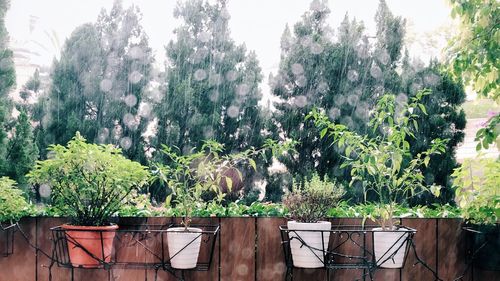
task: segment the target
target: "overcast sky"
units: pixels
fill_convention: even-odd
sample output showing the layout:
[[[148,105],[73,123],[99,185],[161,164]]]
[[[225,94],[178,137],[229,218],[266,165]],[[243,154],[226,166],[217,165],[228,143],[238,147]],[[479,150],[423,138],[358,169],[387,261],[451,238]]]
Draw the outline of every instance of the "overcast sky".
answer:
[[[22,85],[36,65],[49,65],[58,54],[65,40],[76,27],[84,23],[96,21],[99,11],[103,8],[110,10],[114,0],[13,0],[5,22],[10,35],[11,45],[17,51],[18,77],[18,86]],[[245,43],[248,49],[256,51],[266,78],[270,72],[276,72],[280,56],[280,38],[286,23],[293,25],[309,7],[311,0],[229,0],[228,7],[231,16],[230,27],[233,39],[238,43]],[[438,28],[450,24],[449,8],[446,0],[387,0],[388,5],[395,15],[401,15],[409,21],[410,37],[421,39]],[[124,6],[137,5],[143,13],[143,25],[148,35],[158,63],[162,64],[165,57],[164,45],[173,38],[172,30],[180,23],[172,16],[176,0],[155,1],[149,0],[123,0]],[[336,30],[346,13],[364,22],[369,34],[373,34],[375,29],[374,17],[379,0],[329,0],[329,5],[332,12],[328,20],[329,24]],[[439,55],[439,50],[424,50],[417,44],[413,44],[411,48],[413,56],[421,57],[425,62],[430,54]],[[28,55],[22,49],[28,50],[32,53]]]

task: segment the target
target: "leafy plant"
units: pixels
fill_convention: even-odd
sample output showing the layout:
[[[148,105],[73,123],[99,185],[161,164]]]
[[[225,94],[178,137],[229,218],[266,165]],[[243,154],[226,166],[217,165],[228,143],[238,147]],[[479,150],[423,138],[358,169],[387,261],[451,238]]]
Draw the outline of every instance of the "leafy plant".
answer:
[[[433,154],[439,154],[445,151],[446,140],[437,138],[431,141],[430,148],[412,157],[410,149],[410,145],[407,138],[414,137],[414,130],[418,129],[417,110],[426,115],[426,108],[420,101],[424,95],[428,95],[429,91],[419,91],[415,97],[411,97],[409,103],[397,103],[394,95],[384,95],[378,101],[369,123],[374,132],[382,131],[374,137],[367,135],[360,135],[349,130],[346,126],[331,122],[325,114],[316,110],[312,111],[307,117],[314,120],[316,126],[321,130],[320,134],[321,138],[330,137],[339,149],[343,151],[344,162],[340,168],[351,167],[351,186],[359,182],[363,186],[365,203],[368,193],[375,193],[379,203],[378,207],[369,217],[379,222],[384,230],[393,228],[395,223],[394,218],[395,207],[397,203],[404,203],[409,198],[430,191],[438,197],[440,187],[434,186],[428,188],[424,183],[424,177],[420,168],[428,165]]]
[[[173,202],[180,211],[183,217],[182,222],[186,229],[189,225],[194,212],[206,209],[207,203],[202,199],[202,194],[207,191],[213,191],[216,195],[212,201],[220,203],[225,196],[220,187],[225,184],[230,192],[235,179],[225,172],[229,170],[236,170],[240,181],[242,180],[242,174],[237,168],[241,165],[246,164],[250,165],[255,171],[256,163],[252,157],[260,154],[265,155],[266,151],[270,151],[273,155],[282,154],[293,146],[294,142],[287,142],[280,144],[270,140],[266,141],[264,146],[260,149],[251,148],[238,153],[224,154],[224,145],[212,140],[206,140],[199,150],[193,150],[190,154],[186,155],[178,154],[171,146],[163,145],[162,153],[167,157],[167,164],[155,163],[155,178],[172,190],[172,194],[167,197],[166,204],[168,207]]]
[[[60,145],[53,145],[49,147],[49,159],[38,162],[32,171],[27,175],[32,183],[47,184],[52,188],[51,196],[56,207],[63,211],[65,215],[70,216],[72,224],[86,226],[102,226],[110,223],[110,217],[116,213],[132,191],[141,187],[147,183],[150,175],[146,167],[127,159],[121,154],[121,150],[111,145],[104,145],[90,144],[77,132],[75,137],[65,147]]]
[[[0,177],[0,222],[9,222],[11,223],[18,220],[22,217],[30,213],[30,205],[23,196],[23,192],[16,188],[16,183],[12,180],[7,177]]]
[[[456,193],[456,199],[463,212],[463,217],[468,221],[475,224],[497,224],[500,220],[500,160],[496,159],[478,158],[477,159],[467,160],[458,168],[454,171],[453,176],[455,177]]]
[[[478,130],[476,133],[475,141],[479,142],[476,147],[477,152],[483,148],[488,149],[490,145],[496,142],[498,148],[500,151],[500,137],[499,139],[500,131],[500,113],[497,113],[489,118],[485,125],[485,127]]]
[[[283,201],[284,206],[288,209],[289,212],[288,217],[298,222],[313,223],[325,218],[329,210],[337,205],[339,200],[343,196],[344,192],[342,187],[334,182],[329,181],[326,175],[323,181],[317,174],[313,174],[312,179],[304,181],[303,185],[301,186],[295,182],[293,183],[292,192],[286,195]]]

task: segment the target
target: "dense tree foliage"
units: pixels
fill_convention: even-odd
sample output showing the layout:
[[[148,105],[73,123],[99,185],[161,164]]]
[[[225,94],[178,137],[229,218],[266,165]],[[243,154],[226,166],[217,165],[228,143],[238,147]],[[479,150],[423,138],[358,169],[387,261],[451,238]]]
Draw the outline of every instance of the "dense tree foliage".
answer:
[[[6,166],[6,154],[8,125],[10,117],[11,117],[12,103],[9,96],[10,91],[15,84],[15,70],[13,60],[13,52],[8,47],[8,39],[9,39],[7,31],[5,27],[5,15],[9,6],[9,0],[0,0],[0,175],[5,173]]]
[[[459,32],[450,42],[448,53],[449,59],[452,61],[451,68],[456,75],[464,79],[464,83],[472,83],[476,91],[480,94],[491,98],[500,103],[500,27],[500,2],[496,0],[450,0],[452,5],[452,17],[459,17],[460,23]]]
[[[43,135],[37,137],[42,144],[59,144],[68,142],[77,131],[93,142],[110,143],[121,146],[128,157],[144,161],[144,139],[142,135],[148,123],[150,110],[141,110],[144,89],[149,85],[152,60],[152,52],[148,45],[148,39],[140,24],[141,15],[137,8],[133,6],[125,10],[121,4],[118,0],[109,13],[103,10],[95,24],[86,24],[77,28],[66,42],[62,51],[60,59],[54,62],[51,74],[52,81],[47,96],[42,97],[43,116],[38,120],[41,124]]]
[[[205,139],[213,139],[223,144],[228,152],[241,151],[252,146],[257,147],[261,146],[264,139],[262,135],[263,124],[261,110],[258,104],[262,96],[259,85],[262,79],[261,70],[254,52],[248,52],[244,45],[237,45],[231,37],[228,25],[229,17],[225,1],[217,1],[212,4],[207,1],[193,0],[178,3],[173,16],[182,20],[182,24],[174,31],[176,39],[169,42],[166,48],[167,59],[166,66],[166,83],[161,102],[154,109],[155,116],[158,118],[157,133],[154,143],[158,146],[163,143],[172,146],[176,146],[186,154],[194,147],[200,146]]]

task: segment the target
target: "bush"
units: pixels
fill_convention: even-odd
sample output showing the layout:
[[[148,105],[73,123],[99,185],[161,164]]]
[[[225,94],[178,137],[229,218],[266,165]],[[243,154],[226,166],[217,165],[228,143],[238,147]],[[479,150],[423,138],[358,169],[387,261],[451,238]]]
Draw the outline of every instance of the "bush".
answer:
[[[16,188],[16,182],[6,177],[0,177],[0,222],[10,222],[19,220],[22,217],[29,214],[30,206],[27,202],[23,196],[23,192]]]

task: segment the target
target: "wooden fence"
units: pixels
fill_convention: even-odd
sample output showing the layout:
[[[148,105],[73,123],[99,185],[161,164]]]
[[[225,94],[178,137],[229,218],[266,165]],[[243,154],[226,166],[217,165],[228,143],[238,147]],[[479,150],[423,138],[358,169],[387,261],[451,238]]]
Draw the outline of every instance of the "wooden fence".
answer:
[[[215,246],[214,260],[209,271],[193,272],[186,272],[186,281],[283,281],[286,271],[278,226],[287,223],[284,218],[209,218],[195,219],[195,223],[220,224],[221,230]],[[450,281],[461,275],[465,268],[465,234],[461,227],[461,219],[403,219],[402,224],[419,230],[415,236],[415,243],[419,255],[439,276],[442,280]],[[40,252],[31,247],[18,231],[14,238],[14,253],[7,257],[0,257],[0,281],[49,281],[49,268],[50,260]],[[99,280],[115,280],[119,281],[154,280],[155,270],[124,268],[115,268],[110,271],[99,269],[74,269],[74,280],[90,281]],[[20,227],[26,234],[33,245],[49,254],[52,246],[50,227],[57,226],[66,220],[58,218],[27,218],[20,221]],[[404,269],[380,269],[375,272],[375,280],[388,281],[414,280],[419,281],[435,280],[432,273],[419,264],[415,265],[415,257],[410,253]],[[295,269],[294,274],[294,281],[307,281],[326,280],[326,271],[322,269]],[[474,270],[469,270],[463,281],[487,281],[500,280],[500,272]],[[347,269],[330,272],[332,280],[359,280],[363,270]],[[119,224],[167,224],[174,221],[169,218],[123,218]],[[52,270],[52,281],[69,281],[70,269],[54,266]],[[332,225],[351,225],[362,223],[357,219],[331,219]],[[169,273],[159,270],[157,280],[168,281],[175,281]]]

